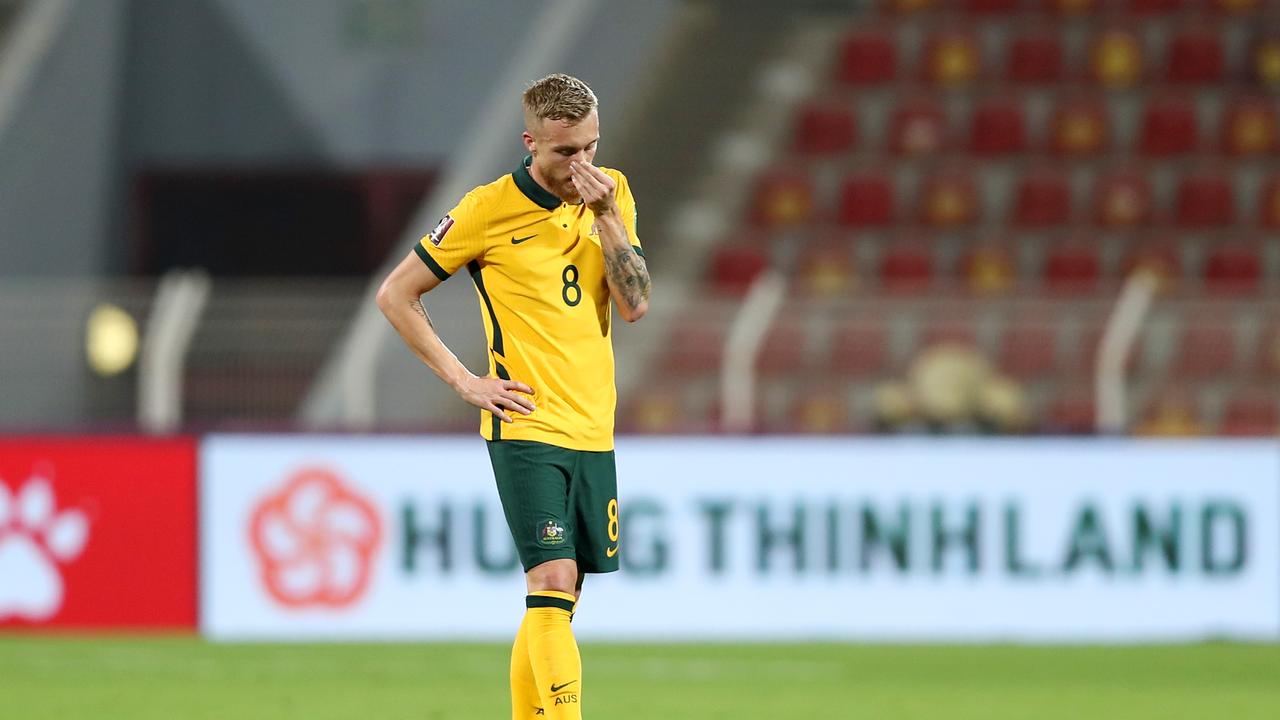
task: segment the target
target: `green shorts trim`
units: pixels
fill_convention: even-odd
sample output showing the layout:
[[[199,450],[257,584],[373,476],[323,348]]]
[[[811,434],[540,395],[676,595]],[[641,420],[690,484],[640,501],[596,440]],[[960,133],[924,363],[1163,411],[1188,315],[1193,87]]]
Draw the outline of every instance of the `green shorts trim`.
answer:
[[[619,569],[619,543],[620,531],[614,451],[597,452],[572,450],[534,441],[516,440],[487,441],[499,496],[520,559],[525,572],[552,559],[574,559],[584,573],[608,573]]]

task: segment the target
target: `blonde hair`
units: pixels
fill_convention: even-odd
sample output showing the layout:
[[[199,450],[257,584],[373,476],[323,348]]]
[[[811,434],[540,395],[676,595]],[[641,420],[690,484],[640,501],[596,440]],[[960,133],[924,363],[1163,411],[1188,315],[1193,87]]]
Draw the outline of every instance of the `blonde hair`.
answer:
[[[594,93],[588,85],[582,81],[566,74],[556,73],[545,77],[535,82],[523,92],[523,102],[525,117],[528,124],[541,120],[567,120],[575,123],[581,120],[597,107],[598,102]]]

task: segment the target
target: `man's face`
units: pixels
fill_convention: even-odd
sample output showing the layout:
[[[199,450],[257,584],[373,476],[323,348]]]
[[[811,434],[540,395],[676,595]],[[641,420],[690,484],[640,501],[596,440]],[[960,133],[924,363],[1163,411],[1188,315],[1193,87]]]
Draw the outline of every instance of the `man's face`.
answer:
[[[598,113],[593,109],[589,114],[576,123],[566,120],[552,120],[546,119],[535,121],[523,136],[527,150],[533,155],[532,163],[536,170],[537,179],[547,185],[548,189],[566,202],[575,203],[581,198],[570,180],[570,162],[592,162],[596,152],[599,136]]]

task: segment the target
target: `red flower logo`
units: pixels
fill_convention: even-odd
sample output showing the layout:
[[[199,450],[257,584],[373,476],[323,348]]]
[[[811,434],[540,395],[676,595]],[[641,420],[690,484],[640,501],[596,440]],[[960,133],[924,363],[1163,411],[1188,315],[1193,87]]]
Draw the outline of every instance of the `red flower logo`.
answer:
[[[382,531],[377,512],[372,504],[343,483],[336,475],[326,469],[308,468],[295,473],[282,490],[263,499],[254,511],[250,526],[250,541],[258,560],[263,584],[274,599],[283,605],[294,608],[314,607],[341,608],[351,605],[360,598],[368,587],[375,555],[381,543]]]

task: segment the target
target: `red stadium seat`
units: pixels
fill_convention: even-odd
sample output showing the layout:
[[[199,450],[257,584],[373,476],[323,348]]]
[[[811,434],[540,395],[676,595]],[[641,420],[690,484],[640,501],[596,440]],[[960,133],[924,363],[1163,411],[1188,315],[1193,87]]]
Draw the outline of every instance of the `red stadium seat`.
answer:
[[[745,293],[757,276],[769,266],[768,250],[762,244],[747,242],[727,242],[716,247],[711,258],[710,271],[710,278],[713,288],[718,292],[730,294],[740,294]]]
[[[837,81],[842,84],[858,86],[888,83],[897,77],[897,49],[890,31],[879,29],[859,29],[843,39],[839,47],[836,74]]]
[[[1198,125],[1194,104],[1187,98],[1180,96],[1166,96],[1152,99],[1143,110],[1140,134],[1140,150],[1145,154],[1153,156],[1168,156],[1189,153],[1198,147]]]
[[[810,156],[833,155],[848,152],[854,148],[857,135],[857,127],[856,116],[848,105],[835,102],[808,102],[799,109],[795,125],[794,148],[799,154]]]
[[[1153,215],[1153,198],[1149,180],[1142,171],[1132,168],[1117,168],[1100,175],[1095,182],[1093,200],[1095,221],[1099,226],[1111,228],[1132,228],[1148,223]]]
[[[1050,125],[1049,149],[1055,154],[1065,156],[1082,156],[1095,155],[1104,151],[1110,146],[1110,125],[1104,104],[1098,98],[1065,101],[1058,105],[1054,110]]]
[[[1189,319],[1184,325],[1179,345],[1171,367],[1175,374],[1185,377],[1204,378],[1227,375],[1232,371],[1236,363],[1236,333],[1229,317],[1204,317]]]
[[[1258,198],[1258,221],[1262,227],[1273,230],[1280,229],[1280,173],[1276,173],[1268,177],[1260,190]]]
[[[1136,244],[1127,254],[1123,263],[1123,273],[1126,278],[1140,269],[1154,273],[1159,279],[1162,290],[1167,292],[1176,288],[1181,280],[1182,266],[1177,249],[1172,243],[1156,241]]]
[[[856,265],[851,258],[852,243],[847,240],[810,243],[803,249],[797,262],[796,286],[800,293],[811,296],[834,296],[848,293],[856,285],[857,279]]]
[[[1215,170],[1201,170],[1189,173],[1180,180],[1177,188],[1176,215],[1177,222],[1181,225],[1190,227],[1228,226],[1235,218],[1235,200],[1232,182],[1229,176]]]
[[[1083,242],[1070,242],[1054,247],[1048,252],[1043,269],[1043,281],[1048,292],[1060,295],[1086,295],[1096,293],[1101,277],[1101,262],[1097,245]]]
[[[980,207],[976,184],[968,173],[959,169],[950,169],[931,173],[925,180],[919,196],[918,213],[921,223],[939,228],[956,227],[970,225],[978,219]]]
[[[1030,171],[1020,179],[1016,192],[1016,200],[1013,210],[1013,220],[1015,224],[1032,227],[1046,227],[1057,226],[1068,222],[1072,216],[1071,190],[1068,178],[1059,170],[1047,168],[1041,168]]]
[[[884,171],[864,171],[846,177],[841,185],[837,217],[839,224],[850,227],[881,226],[892,223],[895,218],[895,195],[892,180]]]
[[[1044,377],[1054,372],[1058,367],[1057,323],[1051,317],[1017,318],[1006,326],[1001,338],[998,362],[1000,371],[1022,380]]]
[[[1222,435],[1241,437],[1248,436],[1260,437],[1273,436],[1280,432],[1280,410],[1278,406],[1277,393],[1274,386],[1263,385],[1239,390],[1228,399],[1218,431]]]
[[[932,314],[923,320],[919,333],[919,346],[920,350],[941,345],[954,345],[977,346],[977,334],[972,317],[959,313],[944,312],[937,314]]]
[[[1091,14],[1098,10],[1101,0],[1042,0],[1043,9],[1049,12],[1064,15],[1080,15]]]
[[[1023,107],[1019,101],[1008,98],[1000,98],[982,102],[975,107],[970,124],[970,151],[978,155],[1005,155],[1023,152],[1026,148],[1026,124]]]
[[[1227,109],[1223,117],[1220,142],[1223,152],[1233,155],[1253,155],[1274,153],[1280,145],[1280,131],[1278,127],[1275,107],[1269,100],[1262,98],[1247,98],[1234,101]]]
[[[978,78],[982,68],[981,50],[973,34],[962,31],[948,30],[934,33],[927,40],[921,64],[923,77],[927,81],[943,87],[959,87],[968,85]]]
[[[804,171],[789,169],[774,169],[763,172],[757,179],[751,205],[751,219],[754,224],[763,227],[775,227],[800,224],[810,221],[814,213],[814,190],[812,180]]]
[[[825,366],[827,371],[835,375],[850,376],[873,376],[885,372],[889,364],[888,334],[885,325],[877,322],[860,322],[850,321],[837,327],[831,339]]]
[[[1262,262],[1257,248],[1253,244],[1239,243],[1231,243],[1214,248],[1205,259],[1204,270],[1205,289],[1212,293],[1224,295],[1246,295],[1256,293],[1259,288],[1262,277]]]
[[[721,369],[726,333],[725,324],[717,319],[700,319],[679,320],[672,329],[669,340],[664,347],[665,354],[661,363],[664,373],[673,376],[694,376],[718,373]]]
[[[1009,13],[1017,10],[1020,0],[965,0],[964,6],[966,11],[972,14],[981,15],[998,14]]]
[[[934,261],[932,252],[918,243],[908,242],[891,245],[882,253],[879,269],[882,288],[888,292],[898,294],[922,293],[928,289],[934,278]]]
[[[1223,76],[1224,66],[1224,53],[1220,31],[1207,28],[1198,28],[1179,33],[1170,41],[1166,56],[1166,78],[1169,82],[1188,84],[1204,84],[1220,82]]]
[[[1042,430],[1046,433],[1063,435],[1090,434],[1095,433],[1097,410],[1092,387],[1086,384],[1074,384],[1060,390],[1050,401],[1046,409]]]
[[[1015,37],[1011,42],[1007,53],[1005,65],[1007,79],[1013,82],[1035,84],[1058,82],[1063,76],[1063,50],[1060,33],[1052,31],[1034,31]]]
[[[784,316],[784,320],[771,327],[765,337],[756,360],[756,367],[763,375],[776,376],[795,373],[803,369],[806,360],[807,334],[801,324],[791,321]]]
[[[937,102],[927,98],[916,98],[905,101],[894,110],[888,129],[889,147],[892,152],[903,155],[929,155],[942,151],[947,145],[949,140],[945,113]]]
[[[1117,89],[1132,87],[1140,82],[1144,74],[1144,66],[1142,45],[1138,36],[1131,31],[1120,29],[1113,29],[1102,32],[1094,38],[1090,50],[1090,70],[1093,80],[1108,88]]]

